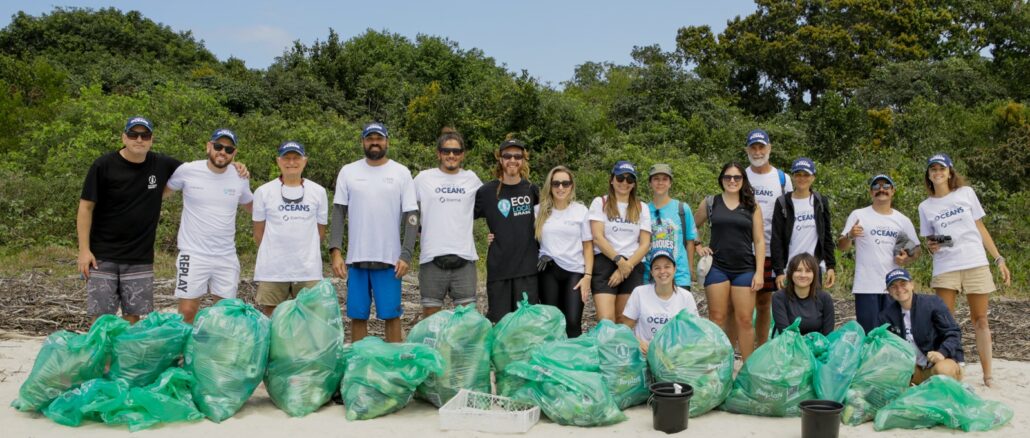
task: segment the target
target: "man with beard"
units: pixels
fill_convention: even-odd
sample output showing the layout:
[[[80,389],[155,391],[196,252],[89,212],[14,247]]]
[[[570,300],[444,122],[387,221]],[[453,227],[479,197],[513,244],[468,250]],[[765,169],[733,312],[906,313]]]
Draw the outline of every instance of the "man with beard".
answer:
[[[401,314],[401,279],[409,270],[419,223],[417,202],[411,172],[404,166],[387,158],[389,140],[386,127],[379,123],[369,123],[363,129],[361,137],[365,158],[346,165],[341,169],[337,177],[330,237],[330,250],[334,275],[347,279],[347,315],[351,320],[352,343],[367,336],[371,305],[374,299],[378,318],[385,320],[387,342],[402,342]],[[345,218],[349,225],[346,258],[341,253]],[[403,245],[400,233],[402,223],[404,228]]]
[[[855,243],[855,268],[853,290],[855,305],[856,320],[868,333],[878,325],[879,315],[889,304],[886,280],[887,273],[909,263],[919,255],[918,244],[909,250],[899,248],[898,241],[918,242],[917,234],[910,219],[892,208],[892,202],[895,192],[895,185],[892,179],[884,174],[879,174],[870,179],[870,194],[873,201],[871,206],[852,211],[846,220],[844,231],[838,241],[838,249],[845,252]]]
[[[475,304],[476,300],[477,275],[475,263],[478,259],[473,236],[473,217],[476,191],[483,185],[476,173],[461,168],[465,153],[465,144],[462,135],[446,128],[437,141],[438,168],[424,170],[413,178],[422,221],[419,279],[423,316],[429,316],[441,309],[445,296],[449,294],[455,305]]]
[[[495,153],[498,163],[494,171],[495,179],[485,184],[476,191],[474,218],[485,218],[493,238],[488,249],[487,271],[488,319],[495,323],[515,309],[524,292],[531,303],[538,303],[537,268],[539,248],[535,236],[535,217],[533,208],[539,201],[539,188],[529,182],[528,151],[524,143],[516,139],[508,139],[502,143]]]
[[[249,180],[241,177],[236,169],[229,170],[238,150],[236,135],[230,129],[219,129],[214,131],[206,145],[207,159],[183,164],[172,174],[164,191],[166,196],[175,191],[183,191],[183,206],[177,244],[179,251],[176,264],[175,296],[179,299],[179,311],[186,322],[192,323],[200,305],[201,297],[210,292],[216,301],[225,298],[235,298],[239,282],[240,266],[235,247],[235,233],[237,206],[241,205],[249,212],[252,207],[253,195],[249,186]]]

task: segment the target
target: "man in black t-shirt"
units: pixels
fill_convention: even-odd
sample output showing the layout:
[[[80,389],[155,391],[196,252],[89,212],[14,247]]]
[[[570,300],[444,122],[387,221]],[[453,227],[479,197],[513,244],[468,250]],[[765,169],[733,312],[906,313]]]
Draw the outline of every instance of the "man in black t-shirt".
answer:
[[[494,173],[498,179],[486,183],[476,191],[474,218],[485,218],[490,231],[495,236],[488,249],[487,272],[488,318],[495,324],[505,315],[515,310],[525,291],[531,303],[538,304],[537,277],[537,263],[539,248],[534,236],[534,224],[535,218],[533,208],[539,201],[539,188],[529,182],[528,152],[525,145],[518,140],[511,139],[503,142],[495,153],[498,163]]]

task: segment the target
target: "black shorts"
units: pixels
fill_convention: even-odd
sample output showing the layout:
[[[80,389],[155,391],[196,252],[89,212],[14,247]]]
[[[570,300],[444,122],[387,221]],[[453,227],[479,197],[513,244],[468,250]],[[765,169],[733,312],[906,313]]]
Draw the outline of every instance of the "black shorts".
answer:
[[[504,280],[488,281],[486,285],[488,307],[486,316],[491,322],[496,323],[507,314],[517,310],[517,305],[523,298],[523,292],[527,296],[530,304],[539,304],[537,274]]]
[[[614,262],[603,255],[597,254],[594,258],[593,270],[591,280],[591,286],[593,293],[624,294],[630,294],[634,288],[643,284],[644,272],[644,268],[642,263],[638,263],[633,269],[628,277],[624,281],[613,288],[608,285],[608,281],[612,274],[617,270],[617,266]]]

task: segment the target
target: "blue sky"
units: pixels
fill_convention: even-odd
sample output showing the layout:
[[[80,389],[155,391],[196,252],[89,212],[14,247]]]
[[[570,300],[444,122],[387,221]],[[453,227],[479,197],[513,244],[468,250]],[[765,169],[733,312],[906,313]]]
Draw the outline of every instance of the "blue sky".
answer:
[[[232,56],[243,59],[251,68],[265,68],[297,39],[306,44],[326,39],[329,28],[334,28],[345,40],[370,28],[395,32],[411,38],[420,33],[447,37],[465,49],[476,47],[517,73],[525,68],[531,75],[555,86],[571,77],[574,67],[587,61],[629,63],[631,49],[638,45],[660,44],[665,51],[674,48],[676,31],[682,26],[707,24],[719,33],[733,17],[752,13],[756,9],[752,0],[724,0],[718,1],[674,0],[642,1],[577,0],[471,1],[305,1],[235,0],[94,1],[45,0],[41,1],[6,1],[0,4],[0,19],[4,27],[10,23],[10,17],[20,10],[36,16],[59,6],[68,6],[96,8],[113,6],[122,10],[139,10],[147,17],[179,31],[190,30],[222,61]]]

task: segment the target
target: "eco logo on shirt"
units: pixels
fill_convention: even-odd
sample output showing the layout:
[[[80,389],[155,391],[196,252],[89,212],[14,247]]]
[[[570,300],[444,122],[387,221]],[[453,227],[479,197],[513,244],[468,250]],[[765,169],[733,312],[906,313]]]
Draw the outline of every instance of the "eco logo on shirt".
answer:
[[[501,199],[498,203],[498,209],[503,217],[508,217],[511,210],[511,202],[507,199]]]

